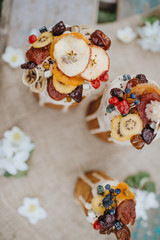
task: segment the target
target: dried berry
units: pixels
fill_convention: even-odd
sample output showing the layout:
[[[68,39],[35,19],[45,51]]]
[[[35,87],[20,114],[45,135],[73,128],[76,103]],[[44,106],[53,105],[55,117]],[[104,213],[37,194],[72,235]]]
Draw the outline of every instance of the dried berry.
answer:
[[[126,81],[131,79],[131,76],[126,74],[123,75],[123,80]]]
[[[143,74],[140,74],[136,75],[136,78],[140,79],[142,83],[148,83],[148,80],[147,80],[145,75]]]
[[[34,35],[30,35],[28,39],[28,41],[31,45],[33,43],[37,40],[37,36],[33,34]]]
[[[94,31],[91,35],[91,41],[94,42],[92,43],[101,47],[105,50],[108,50],[111,44],[111,40],[101,31],[99,30]]]
[[[72,91],[69,95],[70,97],[74,99],[77,103],[81,102],[82,98],[83,86],[82,85],[78,85],[80,86],[76,86],[78,87]]]
[[[102,228],[107,229],[109,229],[115,225],[115,215],[112,215],[109,214],[101,216],[98,218],[98,220]]]
[[[129,228],[127,226],[123,226],[121,229],[117,230],[116,228],[115,233],[115,234],[118,240],[130,240],[131,238],[131,236]]]
[[[104,193],[104,189],[102,185],[98,185],[97,188],[97,192],[99,195],[103,195]]]
[[[66,29],[66,27],[64,23],[62,22],[64,21],[62,21],[58,22],[52,29],[52,32],[53,36],[58,36],[62,34],[63,34],[63,33]]]
[[[136,86],[137,85],[142,83],[140,79],[136,78],[134,78],[130,80],[127,82],[126,88],[132,88]]]
[[[36,67],[37,65],[37,64],[31,61],[28,62],[21,65],[22,70],[23,69],[32,69]]]
[[[116,229],[119,230],[123,228],[123,225],[121,221],[116,221],[115,224]]]
[[[121,98],[119,99],[123,98],[124,93],[121,89],[117,88],[113,88],[113,90],[112,88],[110,92],[111,96]]]
[[[100,80],[98,79],[96,79],[91,82],[93,88],[98,89],[100,86]]]
[[[124,114],[128,114],[130,110],[130,106],[128,102],[125,100],[123,100],[120,102],[119,103],[117,106],[118,109],[120,113]]]
[[[145,143],[141,135],[137,134],[137,135],[132,136],[130,140],[131,144],[137,149],[139,150],[143,148],[145,144]]]
[[[150,144],[153,140],[155,136],[154,131],[149,125],[145,125],[147,126],[143,129],[142,134],[143,140],[144,140],[146,144]]]
[[[44,26],[39,29],[40,33],[47,32],[48,31],[46,27],[47,26]]]
[[[113,112],[115,110],[115,106],[113,104],[109,104],[106,108],[106,111],[109,113]]]
[[[100,222],[99,224],[98,220],[96,220],[93,225],[93,227],[95,230],[99,230],[101,227]]]
[[[114,106],[118,105],[119,101],[119,98],[115,97],[111,97],[109,100],[109,104],[116,105]]]

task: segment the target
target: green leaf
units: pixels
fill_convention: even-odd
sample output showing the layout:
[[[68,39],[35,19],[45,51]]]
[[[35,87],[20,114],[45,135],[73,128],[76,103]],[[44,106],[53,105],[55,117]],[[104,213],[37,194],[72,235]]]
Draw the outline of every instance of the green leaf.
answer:
[[[150,177],[149,173],[145,172],[140,172],[135,175],[130,176],[125,179],[125,181],[129,186],[133,188],[137,188],[140,187],[140,183],[143,178],[148,178]]]
[[[4,174],[5,177],[9,177],[12,176],[10,173],[6,172]]]
[[[150,22],[152,24],[156,21],[160,19],[156,16],[151,16],[149,17],[143,17],[142,20],[143,23]]]
[[[145,190],[149,192],[154,192],[155,194],[156,190],[155,183],[153,182],[148,182],[143,186],[143,190]]]
[[[125,181],[130,187],[135,188],[135,184],[134,177],[130,176],[126,178]]]

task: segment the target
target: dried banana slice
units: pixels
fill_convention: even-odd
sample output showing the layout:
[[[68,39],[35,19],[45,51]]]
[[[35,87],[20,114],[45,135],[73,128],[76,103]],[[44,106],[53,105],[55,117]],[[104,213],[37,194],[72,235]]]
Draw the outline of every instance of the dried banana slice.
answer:
[[[77,86],[67,85],[59,81],[54,77],[53,78],[53,84],[55,88],[58,92],[68,94],[72,92]]]
[[[141,133],[143,126],[142,120],[140,118],[137,114],[128,114],[128,115],[122,118],[120,124],[120,132],[121,132],[123,136],[131,136]]]
[[[86,80],[91,81],[99,77],[104,71],[108,71],[109,69],[109,64],[110,64],[108,55],[107,54],[101,47],[97,46],[91,46],[91,55],[89,63],[87,67],[83,73],[82,72],[81,77],[85,79]]]
[[[103,215],[105,210],[105,207],[103,206],[103,202],[102,202],[104,198],[104,197],[100,195],[96,195],[92,200],[92,202],[91,202],[93,210],[97,213]]]
[[[39,93],[43,91],[47,85],[47,80],[44,75],[40,75],[42,76],[39,76],[38,82],[37,80],[35,84],[31,86],[31,90],[34,92]]]
[[[39,74],[37,69],[35,68],[33,69],[29,69],[24,72],[22,76],[22,80],[25,85],[28,86],[32,86],[39,78]]]
[[[52,42],[54,38],[51,32],[43,32],[38,38],[32,45],[34,48],[41,48],[46,46]]]
[[[120,126],[122,118],[121,114],[120,116],[119,114],[118,116],[112,119],[111,130],[111,137],[118,141],[123,141],[121,142],[129,140],[131,136],[130,135],[126,136],[123,136],[120,130]]]

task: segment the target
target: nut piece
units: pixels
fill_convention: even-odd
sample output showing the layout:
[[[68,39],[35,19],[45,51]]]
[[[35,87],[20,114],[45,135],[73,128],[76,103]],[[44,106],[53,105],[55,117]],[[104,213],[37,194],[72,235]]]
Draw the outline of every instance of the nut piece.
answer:
[[[91,39],[93,43],[93,44],[97,45],[101,47],[105,50],[108,50],[111,44],[111,40],[101,31],[99,30],[97,30],[91,34]]]

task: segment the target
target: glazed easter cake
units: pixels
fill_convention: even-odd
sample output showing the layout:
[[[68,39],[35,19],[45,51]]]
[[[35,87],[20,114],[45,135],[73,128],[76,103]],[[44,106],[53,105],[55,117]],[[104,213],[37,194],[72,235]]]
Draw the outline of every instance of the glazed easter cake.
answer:
[[[25,85],[27,85],[39,100],[40,105],[47,105],[54,108],[59,108],[65,110],[81,102],[84,98],[102,90],[108,79],[108,72],[110,63],[109,58],[106,52],[109,48],[111,43],[110,39],[100,30],[96,30],[89,26],[85,25],[68,27],[61,21],[48,30],[45,26],[40,29],[40,35],[38,36],[33,35],[29,36],[29,40],[30,46],[26,53],[27,62],[21,65],[21,68],[26,70],[25,71],[22,78]]]
[[[78,180],[76,184],[75,192],[75,196],[81,205],[86,215],[86,218],[89,223],[92,224],[94,229],[99,231],[100,234],[107,234],[113,237],[108,239],[116,239],[112,236],[115,234],[118,240],[130,240],[131,236],[130,230],[127,224],[134,225],[135,219],[136,218],[135,207],[136,204],[134,195],[129,188],[127,184],[123,182],[119,182],[109,177],[104,173],[100,171],[92,171],[81,175]]]
[[[137,149],[142,149],[145,144],[151,144],[152,142],[160,137],[159,127],[160,119],[160,89],[158,85],[155,81],[149,80],[144,74],[140,74],[133,76],[124,74],[126,75],[120,76],[114,80],[109,82],[107,87],[104,91],[103,96],[91,103],[90,103],[87,114],[87,123],[91,133],[95,135],[105,141],[118,143],[125,146],[132,145]]]

